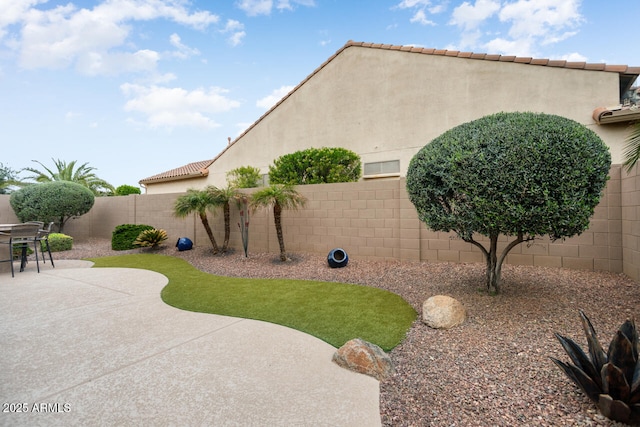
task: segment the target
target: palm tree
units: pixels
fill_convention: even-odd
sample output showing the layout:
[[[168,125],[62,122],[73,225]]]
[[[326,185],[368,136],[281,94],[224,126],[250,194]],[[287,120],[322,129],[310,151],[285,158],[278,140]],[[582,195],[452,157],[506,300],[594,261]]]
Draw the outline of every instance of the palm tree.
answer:
[[[291,185],[274,184],[254,193],[251,200],[251,204],[254,209],[261,207],[269,208],[273,206],[274,221],[278,240],[280,248],[280,260],[284,262],[287,258],[285,248],[282,229],[281,220],[282,211],[287,209],[296,210],[301,207],[306,203],[306,198],[298,193]]]
[[[11,187],[21,187],[25,185],[19,180],[18,176],[18,172],[0,162],[0,194],[6,194],[10,193],[12,189]]]
[[[225,188],[220,188],[213,186],[209,186],[206,188],[213,200],[214,206],[222,206],[223,210],[225,231],[224,242],[221,251],[223,253],[227,252],[230,235],[230,202],[236,200],[241,194],[237,188],[230,185]]]
[[[624,150],[625,161],[624,165],[628,174],[640,158],[640,122],[636,122],[631,128],[631,131],[626,141],[627,143]]]
[[[76,167],[77,161],[73,161],[67,164],[65,161],[52,159],[55,165],[55,171],[48,168],[38,160],[32,160],[42,166],[46,172],[33,168],[24,168],[23,170],[34,173],[34,175],[26,177],[40,183],[54,181],[69,181],[78,183],[90,189],[96,196],[115,193],[115,189],[112,185],[96,176],[93,172],[96,168],[88,166],[88,162]]]
[[[174,205],[174,215],[180,218],[183,218],[194,212],[198,214],[210,240],[213,248],[213,253],[216,254],[220,251],[208,221],[207,215],[207,211],[218,205],[216,199],[211,195],[209,191],[203,190],[188,189],[187,193],[177,198]]]

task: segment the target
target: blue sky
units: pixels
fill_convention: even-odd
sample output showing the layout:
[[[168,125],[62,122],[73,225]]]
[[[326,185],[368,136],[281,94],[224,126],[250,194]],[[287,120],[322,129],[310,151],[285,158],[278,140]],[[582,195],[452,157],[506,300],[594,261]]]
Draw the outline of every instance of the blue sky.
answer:
[[[396,0],[367,2],[343,0],[235,0],[223,1],[139,0],[88,1],[0,0],[0,162],[16,170],[26,167],[41,168],[32,159],[53,167],[52,158],[90,164],[98,176],[117,186],[123,184],[136,185],[140,179],[189,163],[213,158],[226,146],[228,137],[235,139],[238,135],[349,40],[510,55],[640,66],[640,50],[636,37],[640,6],[639,0]]]

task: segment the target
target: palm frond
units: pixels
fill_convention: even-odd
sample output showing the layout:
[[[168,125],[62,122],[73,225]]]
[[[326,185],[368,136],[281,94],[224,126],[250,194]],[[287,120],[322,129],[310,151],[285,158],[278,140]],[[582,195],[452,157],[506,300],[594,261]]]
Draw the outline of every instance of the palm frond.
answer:
[[[623,164],[627,173],[631,171],[640,158],[640,122],[636,122],[632,127],[629,135],[626,141],[627,144],[625,145],[623,153],[625,160]]]

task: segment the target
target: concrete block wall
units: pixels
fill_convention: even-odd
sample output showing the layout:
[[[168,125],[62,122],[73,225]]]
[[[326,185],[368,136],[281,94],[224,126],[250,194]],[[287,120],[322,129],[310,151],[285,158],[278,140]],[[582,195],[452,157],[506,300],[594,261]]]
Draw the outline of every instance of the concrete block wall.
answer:
[[[625,170],[621,171],[621,220],[622,240],[621,245],[623,268],[623,272],[628,276],[636,281],[640,281],[640,177],[637,164],[628,174]]]
[[[299,186],[298,191],[307,198],[307,206],[297,211],[283,211],[282,220],[286,252],[313,252],[325,256],[332,248],[341,247],[352,257],[383,260],[458,262],[485,262],[481,251],[473,245],[462,241],[455,234],[431,231],[419,221],[405,189],[405,179]],[[618,165],[612,167],[605,192],[595,211],[589,228],[580,235],[566,240],[553,242],[545,238],[516,246],[507,256],[506,263],[514,264],[621,272],[636,280],[640,280],[640,179],[635,170],[629,175]],[[167,230],[170,245],[180,237],[189,237],[199,246],[209,246],[210,242],[198,215],[180,219],[173,216],[173,204],[180,193],[166,194],[97,198],[94,206],[88,214],[68,222],[65,231],[79,241],[92,237],[109,238],[116,225],[128,223],[147,224]],[[279,252],[272,211],[263,209],[250,214],[249,237],[249,252]],[[240,218],[238,207],[231,205],[230,246],[241,254],[242,243],[238,225]],[[222,210],[207,215],[218,245],[223,245],[224,225]],[[0,222],[17,222],[9,204],[9,196],[1,195],[0,200]],[[501,237],[499,248],[504,248],[513,238]],[[478,238],[487,247],[487,239]]]
[[[151,196],[132,195],[116,197],[99,197],[95,199],[94,207],[86,214],[78,218],[69,220],[65,226],[64,232],[78,240],[83,240],[93,237],[110,239],[116,226],[124,224],[145,224],[166,230],[172,241],[175,236],[179,237],[188,236],[195,239],[195,216],[191,215],[184,219],[176,218],[173,214],[173,207],[178,194],[160,194]]]

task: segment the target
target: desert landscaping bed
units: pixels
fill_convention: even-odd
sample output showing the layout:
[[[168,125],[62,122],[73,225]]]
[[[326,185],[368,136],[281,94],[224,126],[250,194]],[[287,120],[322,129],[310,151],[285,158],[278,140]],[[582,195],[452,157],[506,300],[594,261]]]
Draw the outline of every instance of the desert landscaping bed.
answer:
[[[290,262],[280,263],[278,254],[250,253],[246,259],[241,251],[233,251],[225,255],[213,256],[208,246],[181,252],[168,245],[155,252],[184,258],[198,268],[212,274],[243,277],[283,277],[345,282],[383,288],[401,295],[420,313],[423,302],[431,296],[441,294],[452,296],[462,302],[468,312],[466,324],[450,330],[434,330],[421,323],[420,316],[403,342],[390,353],[396,369],[394,376],[380,383],[380,406],[382,423],[386,426],[614,426],[621,424],[610,421],[598,413],[595,407],[551,361],[549,356],[569,360],[553,334],[559,332],[587,348],[578,312],[580,308],[590,317],[605,349],[616,330],[627,318],[640,319],[640,285],[621,274],[509,265],[503,267],[502,294],[490,297],[484,290],[484,265],[477,264],[426,263],[360,260],[352,256],[346,268],[330,269],[322,254],[292,253]],[[74,250],[54,253],[54,259],[77,259],[141,251],[112,251],[108,239],[74,243]]]

